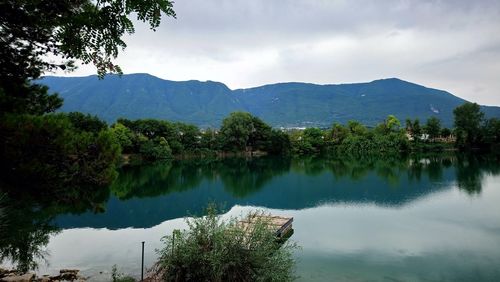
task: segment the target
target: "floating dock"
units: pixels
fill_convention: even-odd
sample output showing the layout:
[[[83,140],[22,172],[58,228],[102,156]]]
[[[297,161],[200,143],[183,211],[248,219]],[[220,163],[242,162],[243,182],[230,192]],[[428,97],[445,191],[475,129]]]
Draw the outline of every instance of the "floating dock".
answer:
[[[293,227],[292,225],[293,221],[293,217],[286,217],[269,215],[261,214],[253,214],[244,219],[238,222],[243,230],[249,230],[257,223],[263,223],[268,226],[271,231],[273,231],[277,239],[281,240],[285,240],[289,238],[293,233]]]

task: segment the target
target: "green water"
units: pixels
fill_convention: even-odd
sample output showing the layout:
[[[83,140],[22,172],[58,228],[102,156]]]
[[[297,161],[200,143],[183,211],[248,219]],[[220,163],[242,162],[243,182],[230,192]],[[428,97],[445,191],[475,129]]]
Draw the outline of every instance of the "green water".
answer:
[[[160,238],[175,229],[185,227],[182,217],[200,213],[207,203],[214,202],[224,205],[227,212],[223,216],[238,216],[255,209],[262,209],[277,215],[294,216],[294,234],[291,239],[302,247],[294,254],[297,258],[297,273],[300,281],[500,281],[500,163],[498,157],[473,155],[448,155],[444,156],[345,159],[303,158],[297,159],[281,158],[228,159],[220,161],[197,160],[179,161],[147,166],[125,168],[111,187],[64,200],[45,200],[21,199],[22,195],[6,195],[21,205],[4,212],[10,220],[8,236],[0,242],[0,249],[5,265],[38,265],[38,272],[50,273],[62,268],[78,268],[95,280],[102,280],[101,271],[109,272],[114,263],[123,271],[137,277],[140,273],[140,241],[146,241],[146,265],[150,266],[155,260],[155,248],[161,248]]]

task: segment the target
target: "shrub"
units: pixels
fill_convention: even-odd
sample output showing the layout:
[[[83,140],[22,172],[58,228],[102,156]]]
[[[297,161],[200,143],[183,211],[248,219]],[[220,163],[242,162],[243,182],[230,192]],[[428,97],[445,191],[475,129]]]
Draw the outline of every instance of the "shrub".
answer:
[[[172,157],[172,151],[169,146],[168,142],[161,136],[157,142],[152,140],[148,140],[142,143],[140,148],[140,152],[144,158],[144,159],[152,161],[156,160],[167,159]]]
[[[273,233],[262,222],[258,223],[250,230],[244,231],[238,227],[238,221],[234,218],[227,221],[221,220],[214,207],[208,207],[206,216],[186,220],[190,230],[179,231],[175,230],[172,236],[165,236],[162,240],[165,244],[163,249],[159,250],[159,260],[155,267],[155,274],[164,281],[290,281],[294,279],[294,260],[292,256],[292,251],[297,245],[286,242],[281,245],[276,239]]]

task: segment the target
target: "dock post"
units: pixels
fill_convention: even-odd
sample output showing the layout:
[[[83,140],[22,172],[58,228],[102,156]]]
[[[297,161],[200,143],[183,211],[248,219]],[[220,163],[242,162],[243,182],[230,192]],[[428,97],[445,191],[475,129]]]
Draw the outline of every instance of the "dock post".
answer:
[[[141,281],[143,281],[144,267],[144,247],[145,241],[142,241],[142,258],[141,262],[142,260],[141,265]]]

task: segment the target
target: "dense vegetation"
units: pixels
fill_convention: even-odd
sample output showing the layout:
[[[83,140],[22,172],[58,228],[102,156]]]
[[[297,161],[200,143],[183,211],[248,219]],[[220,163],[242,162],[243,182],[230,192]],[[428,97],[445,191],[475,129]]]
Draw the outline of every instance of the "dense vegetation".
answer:
[[[440,121],[435,117],[428,119],[423,126],[418,119],[412,120],[408,119],[404,128],[396,117],[391,115],[375,127],[369,128],[356,121],[351,121],[344,125],[336,123],[329,129],[309,128],[302,130],[285,130],[273,129],[259,118],[243,112],[235,112],[226,117],[220,129],[200,129],[193,125],[151,119],[137,120],[120,119],[110,127],[96,117],[79,113],[32,115],[6,114],[0,124],[3,145],[0,149],[0,168],[7,173],[3,180],[21,179],[27,183],[39,183],[46,188],[51,183],[64,183],[68,185],[109,185],[116,176],[116,168],[120,163],[123,153],[129,163],[146,162],[168,159],[178,156],[191,157],[195,156],[210,157],[229,155],[259,155],[263,154],[280,155],[305,155],[326,154],[335,156],[377,154],[398,154],[402,152],[427,151],[440,151],[444,149],[452,149],[454,144],[460,150],[478,149],[498,150],[500,142],[500,121],[496,119],[484,120],[478,104],[464,104],[455,110],[456,129],[442,128]]]
[[[167,0],[139,1],[67,1],[39,1],[11,0],[0,2],[0,122],[0,167],[2,171],[1,186],[10,187],[10,184],[35,184],[51,193],[56,193],[54,187],[66,187],[87,185],[98,186],[110,184],[116,175],[115,167],[120,155],[120,146],[116,141],[113,133],[105,123],[96,118],[78,113],[62,114],[49,114],[61,107],[62,101],[57,94],[49,94],[47,87],[36,82],[44,72],[57,69],[74,70],[75,59],[84,64],[93,64],[101,78],[106,72],[121,73],[120,67],[113,63],[120,49],[124,49],[126,45],[122,39],[124,35],[134,33],[134,23],[129,17],[132,13],[140,21],[148,23],[151,29],[158,27],[163,14],[169,16],[175,16],[171,2]]]
[[[264,222],[258,222],[246,231],[238,226],[238,221],[234,218],[228,221],[222,220],[214,207],[208,207],[206,216],[193,218],[186,221],[190,229],[183,231],[177,230],[170,236],[164,237],[164,248],[159,251],[160,258],[156,266],[156,274],[161,281],[292,281],[294,277],[294,260],[291,253],[296,245],[276,241],[275,235]]]

